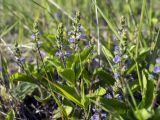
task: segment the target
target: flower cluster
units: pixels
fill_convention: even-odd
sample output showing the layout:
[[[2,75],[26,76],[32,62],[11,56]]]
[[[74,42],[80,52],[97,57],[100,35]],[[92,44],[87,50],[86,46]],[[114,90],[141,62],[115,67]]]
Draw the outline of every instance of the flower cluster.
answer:
[[[82,32],[82,30],[83,30],[81,25],[80,22],[80,13],[79,10],[76,14],[76,16],[73,23],[73,30],[68,32],[69,37],[68,42],[70,43],[70,47],[73,49],[78,50],[79,47],[78,44],[79,41],[84,38],[84,36]]]
[[[55,54],[56,57],[57,55],[60,59],[64,59],[64,57],[69,55],[69,52],[63,52],[65,51],[64,48],[63,41],[64,43],[63,39],[64,40],[63,36],[64,28],[62,23],[61,22],[58,26],[56,40],[57,46],[55,46],[59,49],[58,50]]]
[[[159,56],[156,60],[156,65],[153,70],[153,72],[158,74],[159,72],[160,74],[160,58]]]
[[[113,64],[114,72],[114,77],[116,80],[114,87],[113,86],[114,91],[113,96],[119,100],[120,100],[124,99],[125,95],[124,97],[123,89],[125,85],[126,87],[126,80],[132,81],[133,79],[132,75],[130,74],[126,74],[127,69],[131,62],[130,57],[129,57],[127,52],[128,46],[128,41],[129,39],[127,35],[127,30],[126,21],[125,17],[122,17],[120,22],[121,26],[120,31],[119,29],[118,33],[121,37],[122,39],[123,40],[119,42],[119,44],[114,46],[114,57],[112,61],[113,61],[114,65]],[[118,40],[117,36],[114,36],[114,40]],[[119,87],[120,86],[122,87]]]

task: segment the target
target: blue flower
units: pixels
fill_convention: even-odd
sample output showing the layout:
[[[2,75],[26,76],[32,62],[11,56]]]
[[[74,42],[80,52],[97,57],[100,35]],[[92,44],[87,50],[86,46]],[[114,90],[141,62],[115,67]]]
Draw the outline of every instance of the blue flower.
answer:
[[[57,52],[56,51],[55,56],[64,57],[64,53],[62,52]]]
[[[83,34],[80,34],[78,37],[78,39],[83,39],[84,38]]]
[[[65,55],[66,56],[68,57],[70,54],[69,52],[66,52]]]
[[[114,48],[114,50],[120,50],[120,48],[117,44]]]
[[[118,39],[116,35],[114,35],[113,40],[117,41]]]
[[[101,115],[102,118],[106,118],[107,117],[107,113],[106,112],[102,112]]]
[[[156,73],[160,73],[160,66],[156,66],[155,68],[154,66],[153,72]]]
[[[121,61],[121,57],[117,55],[113,58],[113,62],[118,63]]]
[[[105,98],[112,98],[112,97],[111,93],[107,93],[104,97]]]
[[[71,43],[75,42],[75,39],[71,37],[72,38],[70,38],[67,40]]]
[[[126,65],[127,63],[127,65],[131,63],[130,58],[127,58],[125,62]]]
[[[25,58],[21,57],[22,58],[16,58],[15,61],[16,62],[18,63],[19,62],[23,64],[25,62]]]
[[[90,48],[89,47],[89,45],[85,45],[84,49]]]
[[[35,33],[34,35],[33,33],[31,36],[32,39],[35,39],[36,37]]]
[[[155,77],[151,74],[149,74],[148,79],[149,80],[153,79]]]
[[[91,120],[101,120],[99,118],[99,114],[97,113],[95,113],[91,118]]]
[[[156,63],[159,64],[160,64],[160,57],[156,59]]]
[[[68,35],[71,35],[73,33],[70,31],[69,30]]]
[[[61,15],[61,13],[59,12],[55,12],[54,15],[56,17],[60,17]]]
[[[116,79],[120,77],[119,73],[114,73],[114,78]]]

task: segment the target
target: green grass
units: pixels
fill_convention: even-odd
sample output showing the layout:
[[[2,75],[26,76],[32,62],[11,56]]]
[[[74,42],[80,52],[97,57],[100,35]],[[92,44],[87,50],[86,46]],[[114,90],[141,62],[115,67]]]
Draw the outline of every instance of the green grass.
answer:
[[[159,92],[154,93],[158,88],[157,82],[160,80],[160,75],[153,72],[154,67],[159,65],[155,59],[159,57],[157,53],[159,48],[160,40],[159,30],[160,26],[160,1],[158,0],[0,0],[0,72],[0,97],[0,119],[13,120],[15,117],[20,118],[15,110],[18,110],[17,104],[24,103],[25,96],[30,96],[45,105],[47,105],[49,100],[53,99],[57,106],[52,110],[54,118],[69,119],[90,119],[94,113],[92,109],[95,107],[97,114],[101,114],[101,110],[108,112],[108,119],[137,119],[141,120],[148,119],[155,119],[159,117],[159,105],[155,106],[154,100],[159,104]],[[84,39],[79,41],[77,37],[81,32],[77,29],[80,23],[83,29]],[[69,49],[70,57],[61,57],[55,56],[56,52],[66,53]],[[125,54],[130,58],[130,64],[125,68]],[[105,94],[112,92],[112,99],[104,99]],[[121,59],[118,63],[114,62],[115,55],[120,55]],[[115,53],[114,46],[119,44],[120,48],[119,53]],[[69,43],[68,39],[72,37],[79,42]],[[131,74],[135,81],[130,81],[125,76]],[[18,60],[25,57],[26,62],[17,61],[17,65],[14,59]],[[121,77],[117,78],[113,77],[115,73],[119,73]],[[81,17],[80,22],[78,16],[77,11],[81,11]],[[149,74],[154,74],[154,78],[149,80]],[[117,97],[120,93],[124,97],[121,100]],[[93,65],[94,59],[99,65]],[[33,32],[35,35],[35,39],[31,38]],[[84,50],[86,44],[90,46]],[[35,115],[30,114],[31,117],[35,118]],[[72,34],[68,35],[69,30]],[[10,105],[13,101],[14,106]],[[117,40],[114,39],[116,35]],[[35,23],[38,23],[36,27]]]

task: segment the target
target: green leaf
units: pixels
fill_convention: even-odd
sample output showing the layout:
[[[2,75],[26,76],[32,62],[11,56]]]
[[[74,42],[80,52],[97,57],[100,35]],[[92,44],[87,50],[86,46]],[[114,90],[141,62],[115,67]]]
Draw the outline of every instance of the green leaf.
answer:
[[[20,82],[15,88],[11,90],[11,94],[16,98],[20,100],[23,100],[27,95],[31,95],[33,92],[37,87],[35,84],[33,84],[26,82]]]
[[[129,86],[133,94],[139,87],[139,83],[138,80],[136,80],[132,81],[129,85]]]
[[[1,72],[2,76],[2,80],[6,87],[7,88],[9,88],[9,76],[8,72],[7,68],[8,70],[7,63],[7,62],[5,58],[1,55],[1,61],[0,61],[2,68]]]
[[[148,108],[152,106],[152,103],[155,96],[154,87],[154,80],[153,79],[151,80],[147,80],[146,75],[147,77],[147,73],[149,75],[148,71],[147,70],[143,70],[142,73],[142,81],[143,85],[142,83],[143,87],[142,96],[142,100],[140,104],[140,107],[143,108],[143,107]]]
[[[146,93],[147,85],[147,80],[143,69],[142,74],[142,100],[139,106],[141,108],[143,108],[145,104],[145,103],[146,95],[145,97]]]
[[[75,74],[73,70],[68,68],[66,69],[56,69],[58,70],[58,74],[70,84],[74,86],[75,84]]]
[[[155,113],[152,119],[153,120],[159,120],[160,116],[160,106],[158,106],[158,107],[155,111]]]
[[[147,85],[146,95],[145,104],[146,109],[147,108],[153,105],[152,104],[152,103],[154,99],[155,95],[154,81],[152,80],[148,80]],[[148,98],[149,98],[149,99],[148,100]]]
[[[19,72],[15,73],[12,75],[11,74],[10,80],[15,81],[21,81],[26,82],[35,83],[32,79],[32,78],[25,74],[21,73],[17,73]]]
[[[91,77],[86,69],[84,69],[82,75],[83,75],[83,79],[84,79],[86,84],[87,84],[88,87],[91,82],[91,78],[90,80]]]
[[[74,68],[75,62],[77,58],[77,54],[74,54],[70,55],[70,56],[66,58],[66,67],[72,69]]]
[[[83,69],[81,65],[80,61],[76,61],[74,68],[75,74],[75,78],[77,81],[80,77],[83,71]]]
[[[55,67],[57,68],[61,67],[59,68],[63,68],[63,65],[60,61],[60,60],[54,57],[53,59],[48,59],[47,61]]]
[[[88,48],[87,49],[82,51],[80,56],[81,58],[82,63],[83,62],[87,60],[91,53],[93,49],[93,46]]]
[[[115,79],[109,74],[101,68],[97,69],[94,73],[96,76],[97,74],[100,79],[101,80],[102,80],[108,85],[114,85],[115,81]]]
[[[126,104],[119,101],[115,99],[112,99],[100,98],[99,104],[105,108],[112,111],[113,112],[117,112],[121,114],[121,113],[125,113],[127,110]]]
[[[52,119],[57,119],[62,117],[61,110],[59,107],[58,109],[53,111],[53,115]],[[71,106],[64,106],[64,108],[66,112],[66,113],[68,117],[71,113],[73,109]]]
[[[147,55],[149,51],[150,53],[150,48],[142,48],[140,51],[139,56],[140,58],[146,55],[146,53]]]
[[[141,109],[135,112],[135,116],[138,118],[136,119],[147,120],[152,117],[153,113],[153,112],[146,109]]]
[[[86,96],[88,97],[93,97],[104,96],[102,95],[106,94],[106,89],[102,88],[104,87],[99,87],[98,89],[93,92],[95,93],[90,93],[90,94]]]
[[[10,110],[12,111],[8,112],[6,117],[5,120],[15,120],[15,114],[14,110]]]
[[[113,59],[113,55],[112,54],[106,47],[102,46],[102,51],[107,59],[110,58],[108,59]]]
[[[63,95],[65,97],[73,102],[81,107],[84,107],[81,103],[80,101],[81,99],[77,93],[76,92],[74,88],[75,87],[72,87],[65,85],[52,82],[47,79],[45,80],[47,80],[49,84],[53,86],[53,90],[59,94]]]
[[[34,97],[37,101],[42,103],[45,102],[49,101],[49,100],[51,96],[52,95],[48,95],[43,98],[40,97],[35,95]]]

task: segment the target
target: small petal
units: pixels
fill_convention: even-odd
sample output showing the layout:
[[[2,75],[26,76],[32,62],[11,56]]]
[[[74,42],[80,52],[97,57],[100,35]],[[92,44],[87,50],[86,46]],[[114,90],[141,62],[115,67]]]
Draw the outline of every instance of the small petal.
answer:
[[[31,37],[33,39],[35,39],[36,35],[34,34],[32,34]]]
[[[154,66],[153,72],[156,73],[160,73],[160,66],[156,66],[155,68]]]
[[[149,80],[153,79],[155,77],[151,74],[149,74],[148,79]]]
[[[70,38],[67,40],[71,43],[75,42],[75,39],[74,38]]]
[[[89,45],[87,45],[83,48],[85,49],[89,48]]]
[[[112,98],[112,97],[111,93],[109,93],[105,95],[104,98]]]
[[[101,120],[99,118],[99,114],[97,113],[95,113],[91,118],[91,120]]]
[[[25,62],[25,58],[21,57],[20,59],[21,63],[24,63]]]
[[[84,39],[83,33],[82,35],[81,33],[78,37],[78,39]]]
[[[114,35],[113,40],[117,41],[118,39],[116,35]]]
[[[117,55],[116,55],[114,59],[113,57],[113,62],[118,63],[121,61],[121,57]]]
[[[117,44],[114,48],[114,50],[120,50],[120,48]]]
[[[65,55],[66,56],[68,57],[70,54],[69,52],[66,52]]]
[[[101,115],[102,118],[106,118],[107,117],[107,113],[106,112],[102,112]]]
[[[121,76],[117,73],[115,73],[114,76],[115,79],[119,78]]]
[[[71,35],[73,33],[70,31],[69,30],[68,35]]]
[[[160,57],[156,59],[156,63],[159,64],[160,64]]]
[[[56,51],[55,56],[64,57],[64,53],[62,52],[57,52]]]
[[[127,65],[131,63],[130,58],[127,58],[125,62],[126,65],[127,63]]]
[[[61,13],[59,12],[57,12],[55,13],[54,14],[55,17],[60,17],[61,15]]]
[[[127,56],[129,55],[127,55],[122,56],[126,59],[130,58]]]

